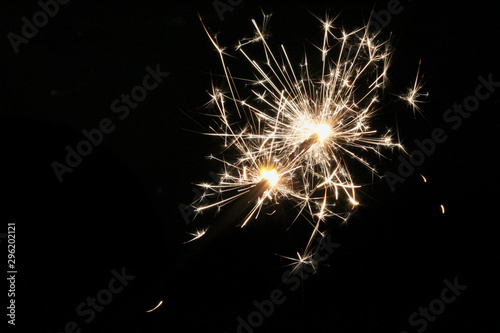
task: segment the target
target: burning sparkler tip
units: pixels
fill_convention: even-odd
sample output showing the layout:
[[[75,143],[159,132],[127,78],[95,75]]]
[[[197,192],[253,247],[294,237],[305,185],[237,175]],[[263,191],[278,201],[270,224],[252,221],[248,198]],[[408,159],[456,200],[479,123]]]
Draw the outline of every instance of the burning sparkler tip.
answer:
[[[261,180],[264,180],[268,182],[271,187],[275,186],[278,182],[280,177],[276,170],[277,169],[264,167],[260,169],[261,171],[261,175],[260,173]]]
[[[379,42],[376,34],[370,32],[369,25],[352,31],[337,27],[329,17],[322,21],[323,43],[314,47],[319,51],[317,68],[304,56],[303,63],[295,66],[282,44],[277,56],[266,39],[266,26],[270,17],[264,15],[262,26],[252,19],[255,30],[255,36],[240,41],[236,49],[248,63],[253,72],[252,78],[247,80],[233,77],[225,60],[227,55],[204,25],[208,37],[219,53],[226,83],[224,92],[214,86],[210,104],[216,111],[217,126],[209,127],[223,142],[224,152],[233,149],[235,154],[211,158],[222,163],[224,169],[216,183],[202,185],[207,198],[217,198],[216,202],[197,208],[196,213],[214,207],[218,210],[249,192],[258,199],[246,202],[254,204],[242,227],[251,219],[258,217],[265,204],[283,198],[295,201],[300,209],[298,215],[307,213],[318,222],[313,233],[321,233],[319,226],[326,219],[335,216],[347,220],[348,207],[341,214],[337,212],[339,199],[348,198],[353,209],[360,204],[356,199],[356,189],[360,187],[353,182],[350,161],[361,164],[375,174],[375,168],[363,154],[369,150],[382,157],[381,148],[404,148],[399,141],[394,142],[392,132],[380,135],[380,131],[371,128],[371,120],[379,108],[379,93],[385,86],[392,51],[386,42]],[[427,94],[422,92],[419,72],[420,64],[413,85],[405,94],[398,97],[417,111]],[[251,43],[260,43],[264,51],[261,60],[254,60],[244,47]],[[238,82],[243,82],[246,88],[251,87],[246,97],[238,89]],[[304,254],[295,261],[299,264],[311,263],[310,258]],[[191,241],[202,236],[201,231],[196,231]],[[310,75],[313,71],[319,74],[315,77]],[[324,188],[324,196],[319,194]]]

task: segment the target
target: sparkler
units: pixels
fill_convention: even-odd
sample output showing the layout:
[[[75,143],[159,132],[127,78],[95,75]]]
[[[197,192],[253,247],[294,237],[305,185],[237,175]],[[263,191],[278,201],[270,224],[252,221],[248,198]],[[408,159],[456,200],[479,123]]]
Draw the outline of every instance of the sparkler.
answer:
[[[292,224],[302,215],[311,224],[312,232],[303,254],[298,253],[298,263],[305,263],[310,255],[311,242],[318,234],[323,235],[322,223],[333,216],[345,222],[351,209],[337,208],[348,203],[352,208],[358,205],[357,190],[360,186],[355,181],[351,171],[353,165],[361,164],[373,175],[377,175],[375,167],[363,156],[370,155],[381,158],[383,149],[403,148],[390,131],[381,132],[371,127],[373,119],[381,108],[379,97],[386,84],[391,52],[388,42],[369,32],[368,26],[351,31],[336,26],[333,19],[320,20],[323,31],[322,44],[314,47],[319,51],[317,68],[310,64],[306,53],[302,64],[294,65],[283,44],[278,52],[273,51],[266,39],[269,15],[265,15],[260,26],[252,19],[255,35],[239,42],[234,51],[250,65],[254,78],[242,79],[234,77],[226,63],[227,52],[203,25],[208,36],[219,55],[224,72],[225,90],[213,85],[210,104],[216,111],[216,126],[210,126],[211,132],[205,134],[219,137],[223,140],[224,152],[221,157],[209,156],[223,165],[218,183],[203,183],[204,196],[192,204],[198,215],[214,207],[218,212],[225,206],[252,192],[255,199],[250,203],[244,203],[250,210],[240,222],[241,228],[258,217],[264,207],[276,204],[281,200],[289,200],[297,207],[297,214]],[[418,78],[408,94],[400,97],[416,109],[421,95]],[[260,45],[262,61],[254,60],[246,49],[252,45]],[[198,230],[191,241],[195,242],[204,237],[205,230]],[[240,84],[249,94],[242,97]]]

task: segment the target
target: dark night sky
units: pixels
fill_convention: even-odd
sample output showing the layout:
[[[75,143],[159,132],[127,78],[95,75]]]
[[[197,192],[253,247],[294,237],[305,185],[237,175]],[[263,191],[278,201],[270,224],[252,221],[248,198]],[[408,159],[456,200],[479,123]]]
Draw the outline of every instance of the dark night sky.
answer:
[[[332,239],[341,245],[296,292],[281,283],[287,262],[274,254],[294,255],[305,230],[299,226],[285,231],[294,214],[283,208],[280,215],[259,219],[243,230],[231,230],[184,271],[175,270],[188,229],[178,206],[192,201],[194,182],[210,180],[209,171],[217,172],[217,166],[204,157],[220,150],[220,141],[195,133],[203,129],[204,113],[212,78],[222,73],[220,62],[198,19],[198,13],[227,46],[252,33],[251,18],[261,19],[260,10],[273,13],[270,26],[274,45],[284,44],[292,57],[301,60],[305,46],[322,38],[318,22],[308,11],[322,16],[326,9],[349,29],[360,26],[374,8],[379,12],[388,2],[345,1],[261,2],[244,0],[220,20],[211,2],[121,1],[90,2],[74,0],[60,7],[58,13],[15,53],[7,37],[9,32],[20,34],[24,16],[29,18],[41,8],[35,1],[6,1],[1,4],[0,88],[1,228],[0,233],[6,233],[8,222],[16,222],[16,331],[35,328],[41,332],[64,332],[66,323],[74,321],[83,332],[237,332],[238,316],[245,318],[256,309],[252,302],[266,300],[274,289],[282,290],[286,299],[254,332],[416,332],[422,325],[410,326],[408,317],[440,296],[446,279],[468,286],[424,331],[428,332],[497,332],[500,328],[498,300],[500,296],[495,269],[498,264],[497,202],[498,168],[495,157],[498,152],[500,92],[495,90],[455,131],[442,119],[446,110],[475,92],[479,75],[500,81],[496,44],[499,40],[498,11],[485,5],[400,0],[404,9],[385,26],[383,34],[391,35],[394,52],[388,91],[403,92],[413,81],[420,58],[426,91],[431,94],[421,116],[390,102],[379,121],[393,123],[396,112],[400,137],[410,153],[416,148],[414,140],[428,138],[435,127],[444,129],[448,139],[392,193],[384,180],[366,186],[361,192],[362,203],[345,227],[332,220],[330,230]],[[51,167],[53,160],[64,161],[67,145],[74,147],[84,138],[81,131],[96,128],[101,119],[109,117],[116,127],[60,184]],[[150,65],[170,74],[122,121],[110,108],[114,100],[141,83]],[[89,324],[75,309],[89,297],[95,297],[122,268],[134,278]],[[382,172],[397,170],[396,152],[391,159],[377,165]],[[6,272],[6,241],[2,238],[1,271]],[[144,313],[162,299],[165,304],[153,313]],[[6,284],[2,286],[2,307],[7,306]],[[230,60],[238,70],[246,70],[235,60]],[[446,205],[446,213],[441,215],[440,204]]]

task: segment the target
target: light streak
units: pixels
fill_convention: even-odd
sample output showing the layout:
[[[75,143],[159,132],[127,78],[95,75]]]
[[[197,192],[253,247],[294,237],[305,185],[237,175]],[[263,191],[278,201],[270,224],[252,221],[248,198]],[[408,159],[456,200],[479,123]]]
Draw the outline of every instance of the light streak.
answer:
[[[161,299],[158,304],[152,309],[146,311],[146,313],[149,313],[159,308],[163,303],[163,302]]]
[[[197,230],[193,233],[190,233],[188,234],[194,237],[183,243],[184,244],[191,242],[202,237],[207,232],[209,228],[202,228]]]

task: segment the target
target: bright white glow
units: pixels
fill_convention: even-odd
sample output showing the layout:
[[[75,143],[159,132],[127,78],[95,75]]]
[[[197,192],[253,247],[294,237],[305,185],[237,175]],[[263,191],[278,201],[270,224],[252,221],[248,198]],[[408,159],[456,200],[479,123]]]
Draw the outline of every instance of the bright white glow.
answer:
[[[316,134],[318,137],[318,141],[322,143],[330,136],[331,132],[331,127],[327,124],[318,124],[314,129],[314,133],[312,134]]]
[[[279,176],[276,170],[276,169],[261,168],[261,178],[268,180],[271,186],[275,186],[278,182],[279,180]]]

